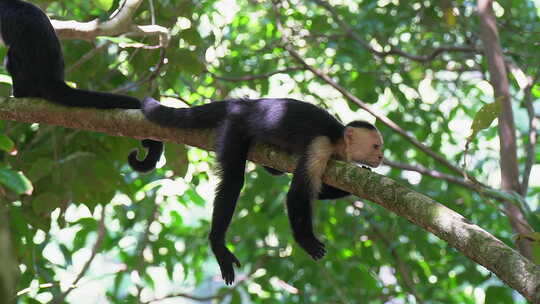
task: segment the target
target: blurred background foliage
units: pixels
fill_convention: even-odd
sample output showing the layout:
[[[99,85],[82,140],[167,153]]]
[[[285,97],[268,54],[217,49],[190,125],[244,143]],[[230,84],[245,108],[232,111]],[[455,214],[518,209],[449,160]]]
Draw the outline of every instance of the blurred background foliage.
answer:
[[[214,154],[170,143],[157,171],[142,176],[132,172],[126,165],[126,154],[138,144],[137,140],[45,125],[0,121],[0,198],[3,224],[9,221],[10,235],[1,234],[3,253],[10,239],[21,275],[11,275],[21,303],[174,303],[525,303],[523,299],[486,270],[429,233],[378,206],[353,197],[336,201],[321,201],[316,203],[316,231],[326,242],[328,255],[316,264],[293,242],[283,206],[290,176],[272,177],[253,164],[248,166],[246,183],[228,237],[229,244],[242,263],[235,286],[225,288],[207,242],[213,190],[216,183]],[[487,80],[487,62],[483,54],[475,1],[336,0],[332,1],[144,0],[133,20],[135,24],[157,24],[171,29],[171,40],[159,77],[145,82],[160,63],[160,50],[125,46],[129,41],[155,45],[155,38],[125,38],[99,37],[94,41],[62,40],[68,80],[83,88],[105,91],[115,90],[138,97],[151,95],[170,104],[191,105],[232,97],[293,97],[320,105],[345,122],[357,118],[374,119],[302,65],[283,48],[288,41],[310,65],[328,74],[332,80],[382,113],[454,164],[464,165],[464,147],[474,117],[481,107],[495,100]],[[416,172],[385,166],[375,170],[430,196],[467,217],[513,247],[512,230],[499,202],[491,201],[463,186]],[[494,6],[506,59],[517,66],[523,75],[537,78],[540,74],[540,1],[497,1]],[[474,137],[465,166],[473,176],[497,189],[500,181],[498,136],[495,124]],[[119,5],[118,0],[36,1],[53,19],[87,21],[95,18],[106,20]],[[511,73],[510,82],[517,128],[520,166],[524,166],[528,131],[527,102],[534,102],[536,116],[540,116],[540,85],[533,86],[528,97],[518,73]],[[448,174],[453,174],[384,125],[377,123],[385,138],[385,157],[394,162],[422,166]],[[538,148],[531,183],[524,200],[534,216],[540,202],[540,152]],[[7,70],[1,68],[0,90],[3,97],[11,94]],[[5,57],[6,48],[0,48],[0,57]],[[448,48],[435,54],[437,48]]]

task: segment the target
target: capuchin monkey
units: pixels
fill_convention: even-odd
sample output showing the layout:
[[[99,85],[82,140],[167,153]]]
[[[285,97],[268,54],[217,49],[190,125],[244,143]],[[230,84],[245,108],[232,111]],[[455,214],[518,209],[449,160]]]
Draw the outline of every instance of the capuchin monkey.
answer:
[[[0,42],[8,47],[7,55],[5,61],[7,70],[12,77],[13,87],[13,96],[17,98],[28,97],[38,97],[67,106],[86,107],[105,109],[115,108],[132,109],[140,109],[140,103],[138,99],[129,96],[76,89],[67,85],[64,80],[64,61],[60,42],[48,17],[41,9],[30,3],[18,0],[0,0]],[[129,156],[130,165],[143,172],[152,170],[161,155],[163,147],[163,143],[145,139],[142,143],[144,147],[149,149],[147,157],[142,161],[137,161],[133,154]]]
[[[324,244],[316,238],[313,230],[311,202],[316,198],[323,199],[331,199],[343,197],[349,193],[323,183],[321,179],[330,157],[345,161],[365,164],[376,168],[383,160],[383,139],[376,127],[366,121],[353,121],[345,126],[324,110],[312,104],[292,99],[237,99],[211,103],[191,108],[170,108],[162,105],[154,99],[148,97],[142,100],[142,111],[149,120],[162,126],[195,129],[217,129],[216,153],[220,168],[220,181],[215,196],[211,230],[209,237],[212,250],[217,259],[225,283],[229,285],[234,281],[234,273],[233,264],[239,267],[240,263],[225,245],[225,236],[233,214],[240,191],[244,183],[244,171],[249,148],[255,142],[263,142],[275,145],[300,156],[293,175],[286,202],[288,214],[294,238],[299,245],[315,260],[321,259],[326,253]],[[272,174],[282,174],[275,169],[267,168]]]

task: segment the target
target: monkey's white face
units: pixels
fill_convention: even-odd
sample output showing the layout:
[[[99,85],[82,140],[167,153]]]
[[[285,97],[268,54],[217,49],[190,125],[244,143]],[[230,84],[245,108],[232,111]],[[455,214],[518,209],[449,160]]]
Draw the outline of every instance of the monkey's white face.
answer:
[[[363,128],[356,128],[348,127],[345,132],[345,141],[350,160],[357,163],[365,164],[372,167],[378,167],[383,160],[383,138],[378,130],[371,130]]]

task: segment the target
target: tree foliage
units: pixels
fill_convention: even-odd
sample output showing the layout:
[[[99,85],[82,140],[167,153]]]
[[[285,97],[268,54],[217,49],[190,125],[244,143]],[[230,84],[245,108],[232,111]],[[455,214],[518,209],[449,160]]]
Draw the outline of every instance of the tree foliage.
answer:
[[[152,174],[138,175],[126,167],[126,154],[137,145],[137,140],[44,125],[0,121],[0,200],[8,216],[12,248],[21,270],[17,281],[18,303],[80,302],[141,303],[177,296],[197,302],[264,303],[355,303],[361,299],[367,303],[495,303],[525,302],[522,298],[488,272],[429,233],[378,206],[356,198],[316,202],[316,232],[324,238],[329,253],[316,264],[293,242],[283,204],[291,177],[271,177],[260,168],[249,164],[244,187],[228,237],[229,245],[243,264],[235,287],[225,288],[207,242],[213,190],[216,180],[213,153],[168,143],[163,165]],[[160,0],[142,2],[133,19],[134,24],[157,24],[170,29],[171,38],[164,57],[160,49],[141,47],[156,45],[156,37],[98,37],[92,41],[62,40],[69,81],[80,87],[104,91],[118,90],[137,97],[152,95],[172,104],[194,106],[211,100],[247,96],[293,97],[319,104],[345,122],[357,118],[373,119],[360,106],[336,90],[335,83],[396,123],[410,135],[492,190],[480,192],[474,183],[457,183],[463,176],[429,156],[385,124],[376,121],[385,138],[385,155],[393,164],[377,170],[452,208],[515,248],[515,238],[502,202],[490,196],[500,187],[499,149],[496,124],[486,124],[472,136],[468,153],[464,148],[474,125],[490,120],[496,100],[489,82],[488,63],[483,53],[475,1],[308,1]],[[521,174],[525,177],[528,162],[538,171],[540,151],[536,150],[531,160],[526,150],[530,142],[530,121],[540,115],[539,54],[540,8],[537,1],[495,2],[494,8],[505,58],[508,64]],[[85,21],[93,19],[106,20],[123,1],[35,1],[54,19]],[[533,231],[540,231],[538,213],[540,185],[533,177],[526,193],[512,200],[521,207]],[[11,88],[4,68],[0,93],[8,97]],[[540,257],[535,233],[516,237],[532,239],[536,263]],[[330,83],[308,67],[329,76]],[[301,58],[290,55],[294,49]]]

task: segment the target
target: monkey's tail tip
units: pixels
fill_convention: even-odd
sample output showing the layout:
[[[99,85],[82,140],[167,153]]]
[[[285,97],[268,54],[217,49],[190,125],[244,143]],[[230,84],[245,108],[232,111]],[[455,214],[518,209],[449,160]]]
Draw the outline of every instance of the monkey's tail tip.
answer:
[[[143,160],[138,160],[138,150],[133,150],[128,156],[128,162],[131,168],[136,171],[142,173],[151,171],[155,169],[156,165],[160,158],[163,151],[163,142],[146,139],[142,141],[142,146],[148,149],[148,152],[146,156]]]

